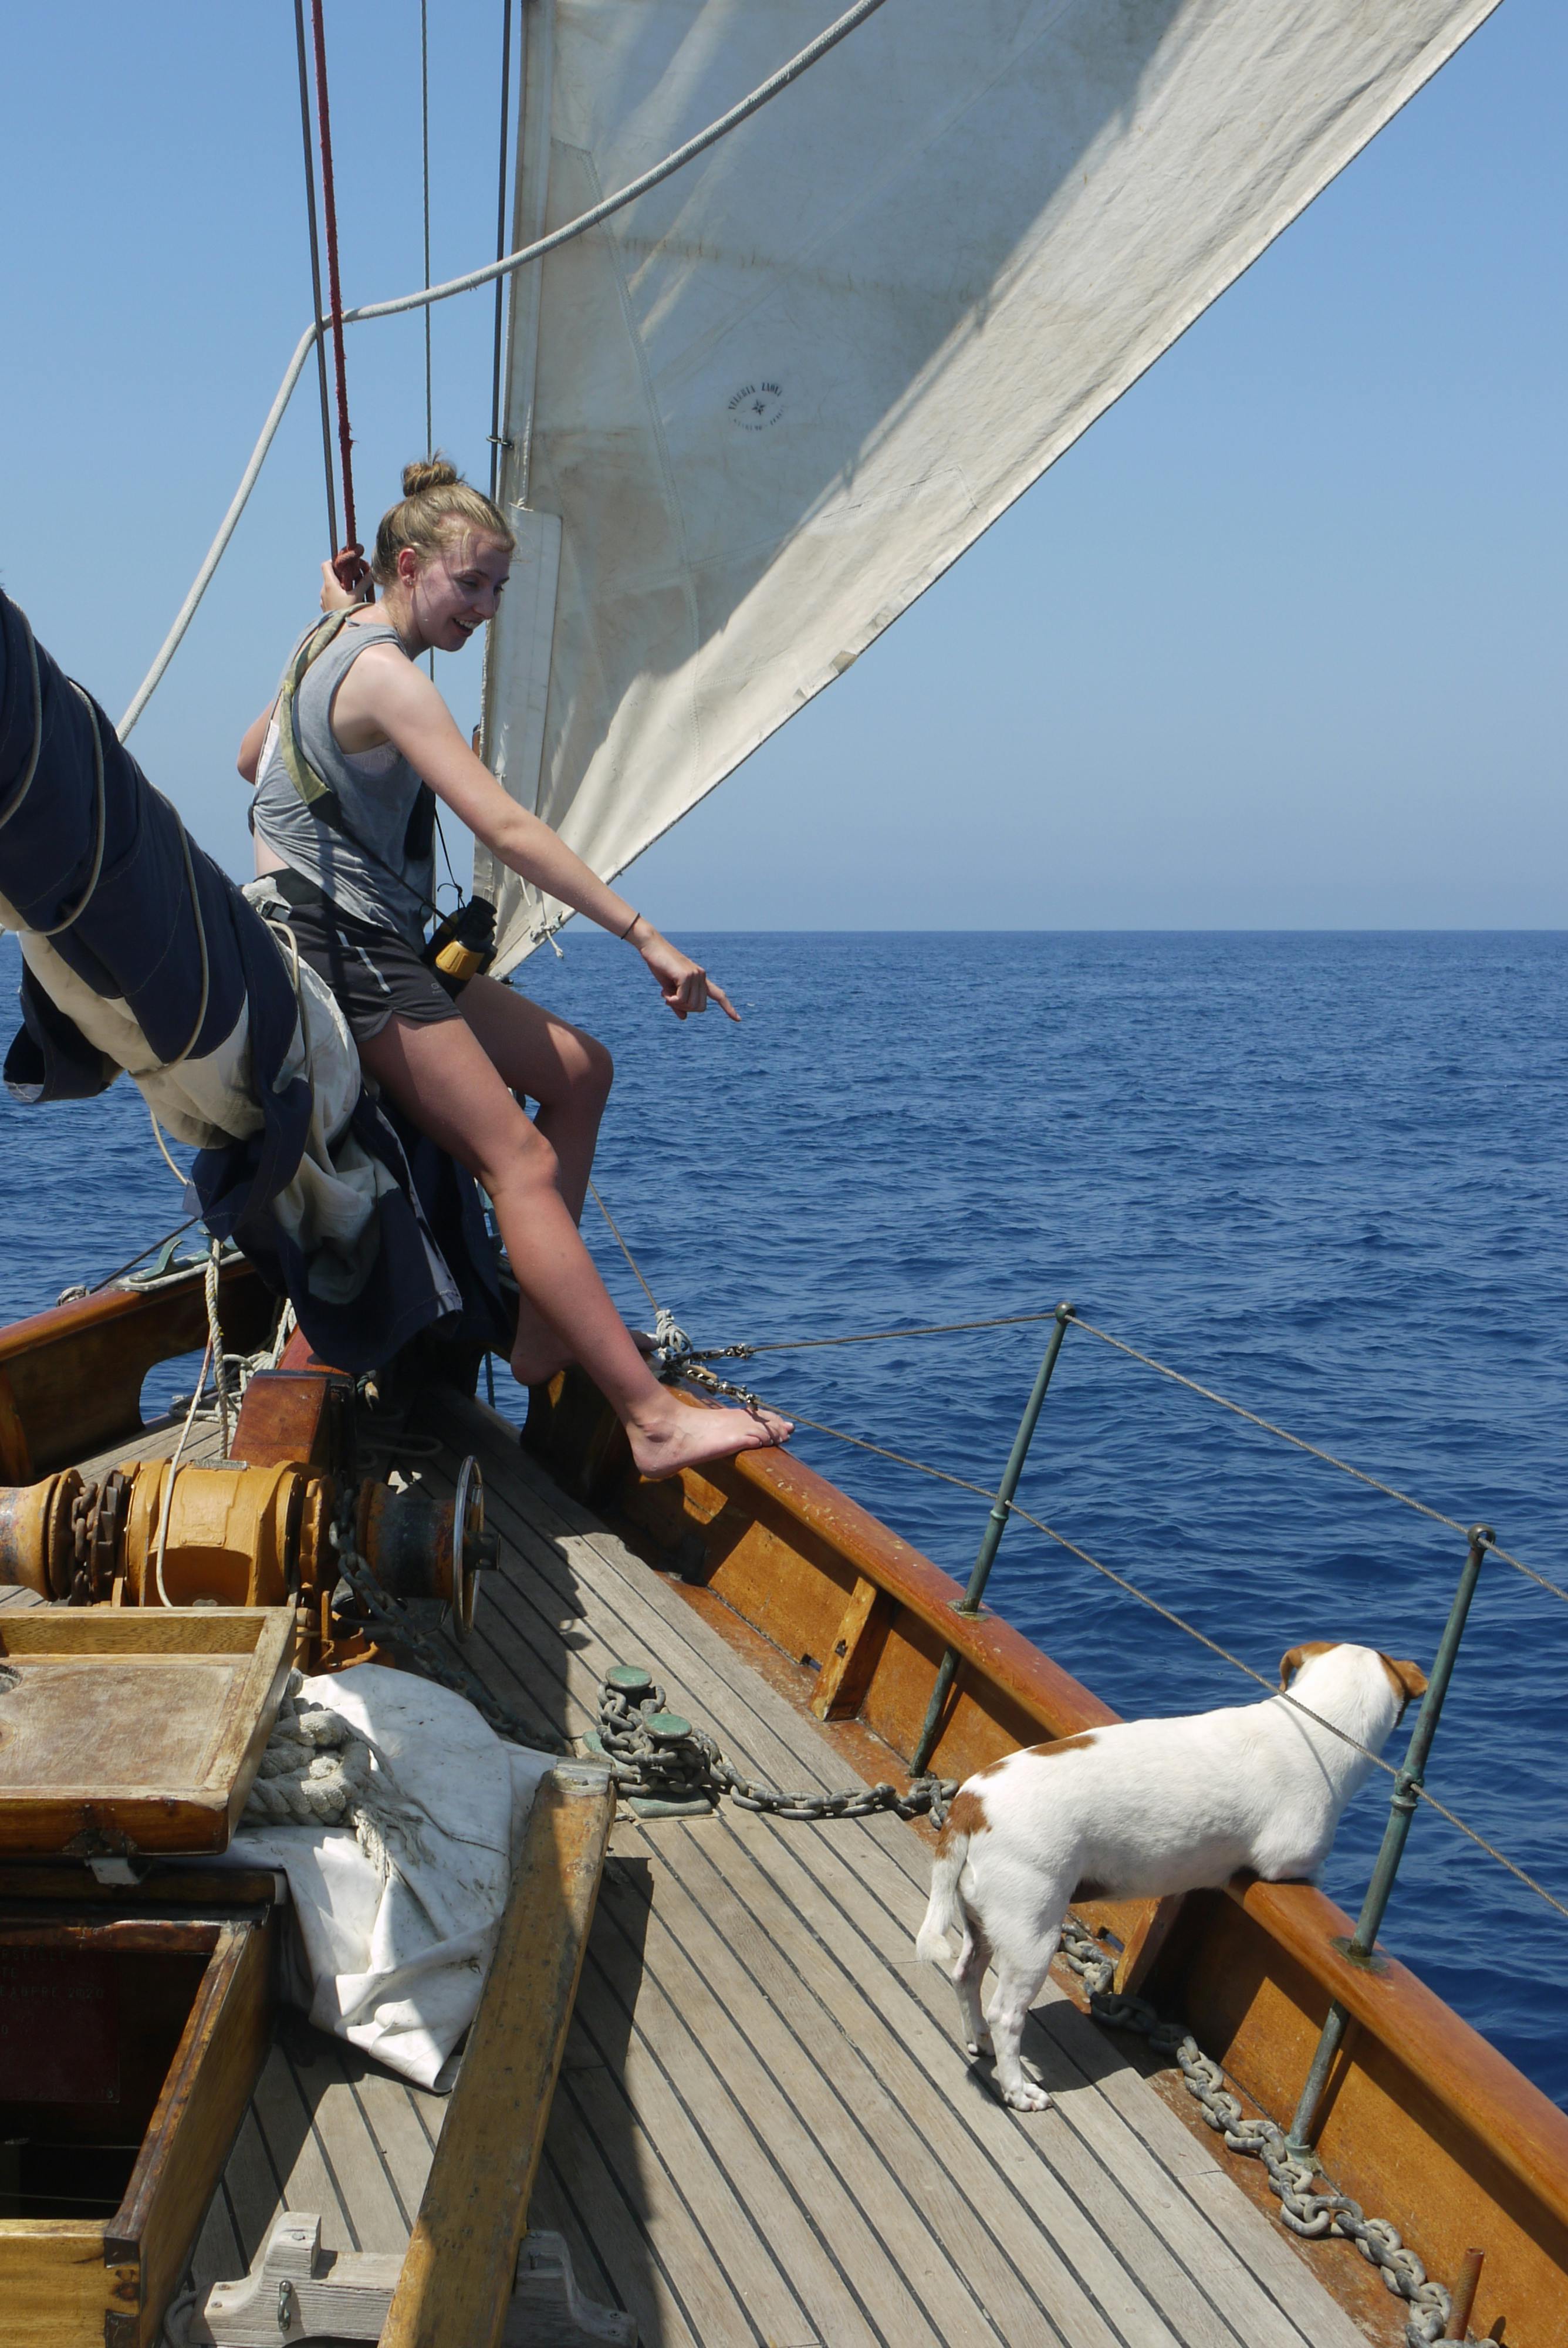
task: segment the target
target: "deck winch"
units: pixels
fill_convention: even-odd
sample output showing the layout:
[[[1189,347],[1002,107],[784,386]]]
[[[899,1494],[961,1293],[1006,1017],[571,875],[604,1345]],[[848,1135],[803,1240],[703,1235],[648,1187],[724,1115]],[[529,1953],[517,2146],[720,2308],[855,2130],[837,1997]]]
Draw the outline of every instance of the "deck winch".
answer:
[[[29,1587],[43,1598],[75,1604],[259,1607],[299,1602],[306,1637],[313,1643],[333,1641],[332,1610],[341,1578],[332,1529],[345,1493],[352,1496],[354,1546],[388,1596],[446,1602],[461,1633],[472,1624],[477,1573],[494,1562],[495,1536],[485,1529],[482,1488],[472,1462],[466,1462],[453,1500],[444,1500],[425,1487],[364,1480],[354,1489],[318,1468],[297,1463],[179,1467],[155,1460],[125,1462],[94,1483],[71,1468],[30,1485],[0,1488],[0,1581]]]

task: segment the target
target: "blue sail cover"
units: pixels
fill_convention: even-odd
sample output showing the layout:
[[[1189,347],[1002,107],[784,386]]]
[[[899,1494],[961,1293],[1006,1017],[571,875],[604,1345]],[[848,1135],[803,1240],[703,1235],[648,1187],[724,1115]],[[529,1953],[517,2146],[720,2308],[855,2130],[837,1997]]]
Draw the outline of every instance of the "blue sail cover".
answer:
[[[5,925],[48,938],[54,954],[97,998],[127,1006],[157,1063],[194,1066],[245,1033],[258,1130],[199,1151],[191,1174],[209,1231],[237,1244],[279,1293],[285,1292],[315,1353],[354,1374],[383,1365],[407,1341],[439,1320],[442,1336],[488,1346],[510,1342],[490,1243],[472,1178],[409,1128],[410,1149],[362,1086],[347,1123],[354,1141],[393,1177],[374,1198],[374,1238],[360,1255],[374,1270],[349,1298],[312,1287],[312,1254],[273,1210],[308,1150],[313,1089],[297,1066],[300,1013],[289,968],[271,931],[225,873],[186,833],[175,808],[150,786],[104,714],[36,642],[22,610],[0,592],[0,892],[8,901]],[[22,987],[23,1025],[4,1064],[6,1086],[23,1100],[84,1099],[110,1084],[120,1069],[47,993],[30,966]]]

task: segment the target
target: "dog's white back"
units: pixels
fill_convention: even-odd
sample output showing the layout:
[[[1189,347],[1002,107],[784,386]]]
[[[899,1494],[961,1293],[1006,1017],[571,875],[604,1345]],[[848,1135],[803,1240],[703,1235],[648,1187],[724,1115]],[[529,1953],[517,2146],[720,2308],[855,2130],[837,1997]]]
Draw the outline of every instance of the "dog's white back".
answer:
[[[1189,1716],[1120,1724],[1010,1755],[968,1779],[955,1799],[938,1847],[930,1903],[917,1943],[920,1956],[948,1964],[949,1933],[963,1941],[953,1976],[973,2045],[984,2043],[978,1993],[986,1964],[995,1955],[999,1982],[989,2017],[996,2041],[998,2085],[1020,2108],[1040,2108],[1049,2099],[1023,2075],[1017,2054],[1024,2016],[1043,1981],[1072,1899],[1151,1898],[1222,1884],[1243,1868],[1272,1880],[1313,1874],[1327,1853],[1344,1805],[1364,1779],[1406,1703],[1426,1684],[1418,1668],[1360,1646],[1319,1643],[1291,1651],[1282,1663],[1282,1688],[1368,1751],[1359,1752],[1283,1698]]]

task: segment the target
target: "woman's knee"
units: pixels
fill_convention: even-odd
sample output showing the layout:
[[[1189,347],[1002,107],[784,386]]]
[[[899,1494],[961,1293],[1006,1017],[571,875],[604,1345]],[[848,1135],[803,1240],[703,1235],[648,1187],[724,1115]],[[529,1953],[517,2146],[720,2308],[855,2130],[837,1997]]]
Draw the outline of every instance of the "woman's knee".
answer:
[[[594,1037],[584,1035],[581,1039],[584,1066],[573,1087],[579,1098],[601,1110],[608,1099],[613,1083],[614,1066],[612,1056],[607,1047]]]
[[[519,1109],[515,1119],[507,1119],[505,1130],[486,1135],[481,1161],[471,1169],[492,1198],[516,1185],[558,1185],[559,1165],[556,1152],[548,1137],[527,1113]]]

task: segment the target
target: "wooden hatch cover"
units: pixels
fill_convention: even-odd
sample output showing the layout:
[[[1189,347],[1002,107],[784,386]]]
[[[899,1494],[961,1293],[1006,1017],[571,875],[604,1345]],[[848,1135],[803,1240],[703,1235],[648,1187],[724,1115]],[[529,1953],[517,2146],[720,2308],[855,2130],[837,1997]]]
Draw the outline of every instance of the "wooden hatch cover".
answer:
[[[89,1859],[144,1852],[195,1854],[225,1850],[250,1790],[286,1682],[295,1635],[292,1609],[126,1609],[48,1606],[6,1612],[0,1622],[0,1858],[57,1856]]]

